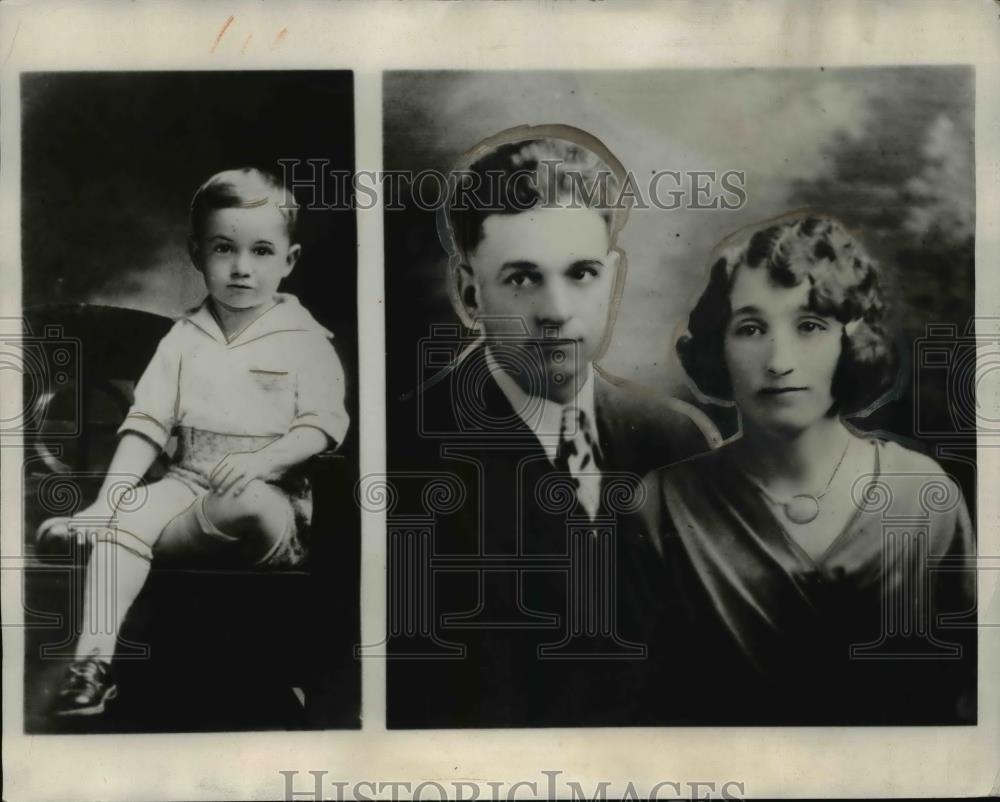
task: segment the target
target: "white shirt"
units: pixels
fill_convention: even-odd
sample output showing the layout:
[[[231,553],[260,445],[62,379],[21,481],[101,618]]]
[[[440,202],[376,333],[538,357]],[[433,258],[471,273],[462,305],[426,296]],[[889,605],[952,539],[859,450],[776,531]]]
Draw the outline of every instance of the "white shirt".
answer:
[[[557,456],[564,408],[570,406],[583,411],[596,429],[596,418],[594,410],[594,388],[593,371],[588,367],[587,377],[573,400],[564,405],[547,399],[527,394],[517,383],[498,363],[487,345],[485,352],[487,365],[494,379],[518,416],[535,435],[545,451],[550,462],[554,463]]]
[[[277,437],[298,426],[312,426],[326,433],[335,444],[341,443],[349,423],[344,405],[345,385],[343,369],[328,338],[332,336],[300,304],[293,295],[277,294],[276,303],[228,342],[206,303],[174,325],[161,342],[136,387],[134,404],[118,432],[136,431],[163,447],[175,429],[184,428],[224,437]]]

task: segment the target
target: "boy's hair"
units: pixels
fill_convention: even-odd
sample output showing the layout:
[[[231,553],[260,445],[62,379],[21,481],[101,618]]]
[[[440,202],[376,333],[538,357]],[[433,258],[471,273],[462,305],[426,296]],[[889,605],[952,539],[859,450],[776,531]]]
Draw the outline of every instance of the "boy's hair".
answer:
[[[520,128],[499,134],[482,143],[467,154],[467,165],[453,169],[445,221],[456,251],[464,261],[476,248],[483,238],[483,222],[491,215],[509,215],[524,212],[537,207],[588,207],[599,211],[607,223],[612,244],[617,231],[623,224],[625,210],[620,208],[617,201],[625,170],[600,142],[585,132],[565,126],[543,126],[535,129]],[[589,142],[590,146],[556,136],[539,136],[547,129]],[[505,135],[521,133],[523,138],[503,142]],[[524,133],[536,133],[535,137],[525,138]]]
[[[878,265],[839,221],[826,215],[800,214],[759,226],[730,237],[710,271],[709,282],[690,315],[687,331],[675,345],[686,373],[703,395],[722,400],[731,400],[731,386],[724,358],[724,337],[731,313],[730,295],[737,269],[766,269],[770,278],[781,287],[793,287],[809,282],[808,306],[818,314],[832,317],[847,326],[842,337],[842,350],[830,390],[835,400],[834,411],[843,414],[857,413],[870,407],[892,388],[897,372],[896,350],[884,324],[885,303],[880,285]]]
[[[205,221],[209,213],[218,209],[235,208],[252,208],[272,202],[283,217],[290,242],[294,242],[299,208],[293,194],[275,174],[253,167],[244,167],[220,172],[212,176],[199,187],[192,198],[190,209],[191,232],[197,238],[202,235]]]

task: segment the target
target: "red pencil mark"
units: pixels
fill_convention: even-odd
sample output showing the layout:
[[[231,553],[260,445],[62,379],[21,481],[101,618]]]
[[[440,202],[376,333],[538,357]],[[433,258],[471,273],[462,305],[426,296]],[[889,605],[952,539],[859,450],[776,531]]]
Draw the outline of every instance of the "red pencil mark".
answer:
[[[271,47],[272,51],[283,42],[287,35],[288,31],[287,27],[281,29],[277,35]]]
[[[3,62],[4,66],[10,59],[13,52],[15,43],[21,26],[21,21],[19,19],[7,54]]]
[[[214,53],[217,47],[225,33],[234,20],[234,16],[230,15],[223,25],[210,49],[210,53]]]
[[[245,54],[247,46],[248,46],[252,38],[252,32],[246,39],[241,49],[241,54]]]

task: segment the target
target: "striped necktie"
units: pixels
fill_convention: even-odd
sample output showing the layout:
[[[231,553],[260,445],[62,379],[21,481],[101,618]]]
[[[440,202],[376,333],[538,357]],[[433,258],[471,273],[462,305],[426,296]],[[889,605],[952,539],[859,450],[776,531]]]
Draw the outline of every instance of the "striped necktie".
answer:
[[[556,470],[568,472],[576,488],[577,499],[591,520],[595,519],[600,505],[601,483],[601,464],[600,449],[596,439],[594,428],[585,412],[573,406],[568,406],[563,408],[560,430],[559,444],[554,464]]]

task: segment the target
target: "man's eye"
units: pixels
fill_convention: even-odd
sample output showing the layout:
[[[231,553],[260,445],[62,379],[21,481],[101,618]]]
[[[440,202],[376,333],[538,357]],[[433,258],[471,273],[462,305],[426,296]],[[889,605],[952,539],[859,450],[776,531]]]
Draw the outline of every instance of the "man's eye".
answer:
[[[598,271],[593,266],[575,266],[568,271],[569,277],[575,281],[588,281],[592,280],[598,276]]]
[[[528,273],[515,273],[507,278],[507,283],[519,288],[529,286],[535,286],[538,282],[538,278],[532,274]]]

